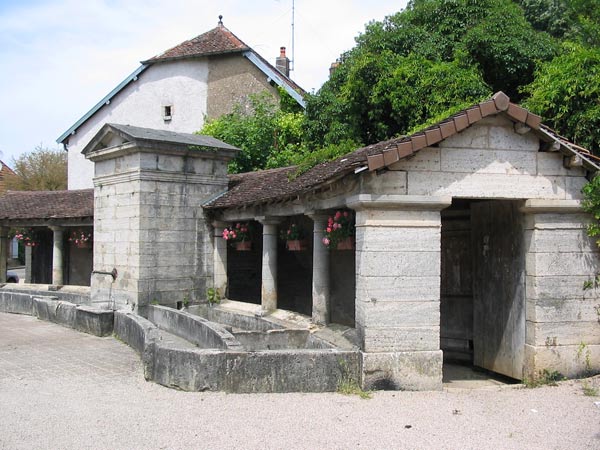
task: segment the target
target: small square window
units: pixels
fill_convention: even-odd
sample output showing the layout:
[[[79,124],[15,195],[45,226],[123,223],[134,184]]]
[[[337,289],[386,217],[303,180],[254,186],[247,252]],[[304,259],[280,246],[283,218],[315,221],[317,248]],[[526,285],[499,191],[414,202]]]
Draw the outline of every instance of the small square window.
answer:
[[[173,109],[171,105],[165,105],[167,106],[163,106],[163,119],[166,120],[171,120],[172,116]]]

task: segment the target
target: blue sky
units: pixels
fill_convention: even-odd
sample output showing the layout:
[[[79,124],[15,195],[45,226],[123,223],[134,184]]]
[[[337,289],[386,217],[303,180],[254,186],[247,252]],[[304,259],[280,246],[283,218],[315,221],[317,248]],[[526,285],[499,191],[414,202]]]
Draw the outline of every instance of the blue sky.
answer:
[[[280,46],[286,46],[291,57],[291,32],[292,0],[223,0],[219,1],[153,0],[0,0],[0,93],[3,105],[0,109],[0,158],[11,167],[13,159],[39,145],[56,148],[55,140],[144,60],[216,26],[219,13],[224,16],[224,24],[241,39],[270,61],[278,55]],[[370,20],[379,20],[404,8],[407,0],[295,0],[295,69],[291,77],[307,90],[317,90],[327,78],[329,65],[343,52],[354,46],[354,39]]]

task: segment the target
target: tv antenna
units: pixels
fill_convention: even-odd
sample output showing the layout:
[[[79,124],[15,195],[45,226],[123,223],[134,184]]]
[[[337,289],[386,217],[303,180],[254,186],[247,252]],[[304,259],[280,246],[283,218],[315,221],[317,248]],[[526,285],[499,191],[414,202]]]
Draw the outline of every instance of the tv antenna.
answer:
[[[292,19],[291,24],[292,36],[291,43],[292,51],[291,66],[289,70],[292,71],[294,70],[295,62],[295,0],[292,0]]]

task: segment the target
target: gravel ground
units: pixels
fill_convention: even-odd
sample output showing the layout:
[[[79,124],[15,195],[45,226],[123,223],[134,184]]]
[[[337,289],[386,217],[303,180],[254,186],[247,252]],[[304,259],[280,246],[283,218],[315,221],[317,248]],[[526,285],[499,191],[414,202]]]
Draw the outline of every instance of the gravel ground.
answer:
[[[584,396],[581,381],[566,381],[555,387],[524,389],[509,387],[474,391],[410,392],[375,392],[370,400],[338,394],[259,394],[189,393],[172,390],[143,380],[138,356],[127,346],[111,338],[96,338],[28,317],[0,314],[0,449],[104,449],[274,448],[465,449],[600,449],[600,402],[600,397]],[[584,380],[590,386],[600,386],[600,378]],[[114,353],[116,362],[104,357]]]

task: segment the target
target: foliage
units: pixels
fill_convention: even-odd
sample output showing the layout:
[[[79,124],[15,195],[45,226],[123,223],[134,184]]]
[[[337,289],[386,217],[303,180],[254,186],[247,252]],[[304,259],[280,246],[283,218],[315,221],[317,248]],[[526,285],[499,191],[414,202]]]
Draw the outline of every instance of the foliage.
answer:
[[[582,390],[585,396],[595,397],[599,395],[599,391],[598,387],[593,384],[593,381],[591,385],[587,380],[583,380],[582,385]]]
[[[219,304],[221,301],[221,295],[219,289],[212,288],[208,288],[207,291],[207,300],[209,304]]]
[[[251,235],[250,226],[248,222],[240,223],[239,222],[234,225],[228,227],[223,230],[222,235],[223,239],[229,242],[243,242],[251,240]]]
[[[456,105],[470,105],[488,96],[494,91],[502,90],[518,102],[520,95],[519,87],[532,81],[536,62],[550,60],[557,52],[555,41],[547,33],[536,31],[526,19],[522,8],[509,0],[413,0],[406,10],[367,25],[365,32],[357,38],[357,46],[340,57],[342,63],[316,95],[307,96],[306,127],[307,140],[317,147],[336,142],[343,138],[369,144],[407,132]]]
[[[5,186],[7,190],[28,190],[32,191],[45,190],[63,190],[67,188],[67,152],[63,151],[59,149],[53,150],[38,146],[34,151],[23,154],[16,159],[13,158],[13,165],[16,175],[12,175],[5,177]]]
[[[269,164],[270,159],[277,159],[277,155],[282,152],[293,152],[301,146],[303,114],[299,112],[290,112],[291,106],[286,107],[287,111],[280,108],[275,100],[267,92],[250,96],[248,107],[238,103],[232,113],[222,116],[206,123],[199,133],[212,136],[237,147],[243,151],[230,163],[229,168],[230,173],[241,173],[266,168]]]
[[[280,238],[285,241],[292,240],[300,240],[305,238],[306,234],[304,230],[299,226],[295,223],[291,223],[285,230],[281,230],[280,234]]]
[[[338,210],[334,215],[329,217],[325,235],[322,240],[323,244],[329,248],[337,249],[339,242],[349,237],[354,236],[355,232],[354,216],[348,211],[344,211]]]
[[[536,79],[522,90],[531,96],[523,103],[525,107],[544,117],[544,122],[554,128],[569,139],[587,148],[594,149],[600,140],[600,48],[587,48],[577,44],[565,44],[563,53],[552,60],[541,65],[536,74]]]
[[[561,381],[566,379],[562,374],[557,371],[551,371],[547,369],[542,369],[538,374],[538,375],[530,379],[525,379],[524,384],[529,388],[534,388],[542,386],[558,386],[557,382]]]
[[[339,363],[341,375],[338,381],[337,388],[337,392],[344,395],[356,395],[363,399],[372,399],[372,392],[363,390],[359,384],[355,376],[351,373],[345,360],[340,359]]]

